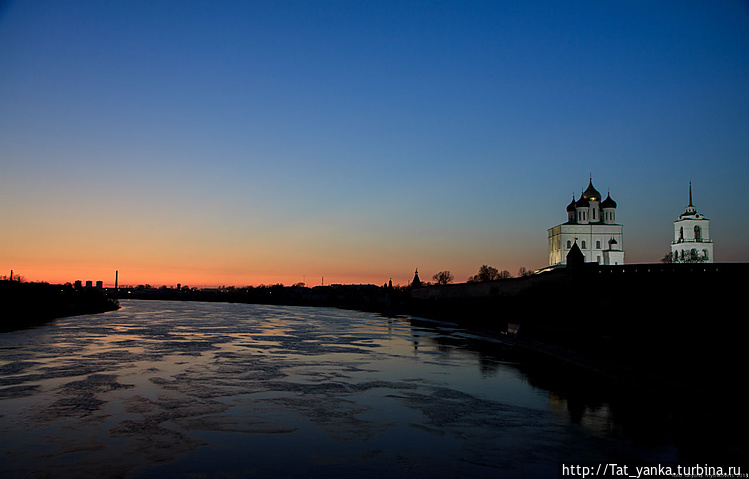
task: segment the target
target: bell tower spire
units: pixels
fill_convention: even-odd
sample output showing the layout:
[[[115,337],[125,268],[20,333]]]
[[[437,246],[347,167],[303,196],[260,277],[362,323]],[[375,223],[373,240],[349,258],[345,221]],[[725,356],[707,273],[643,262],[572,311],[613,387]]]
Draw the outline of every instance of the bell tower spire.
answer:
[[[689,183],[689,202],[688,206],[687,206],[684,214],[687,215],[695,215],[697,210],[696,211],[696,207],[693,206],[692,194],[692,190],[691,181]]]
[[[692,191],[691,180],[689,183],[689,205],[690,207],[693,206],[692,195]]]

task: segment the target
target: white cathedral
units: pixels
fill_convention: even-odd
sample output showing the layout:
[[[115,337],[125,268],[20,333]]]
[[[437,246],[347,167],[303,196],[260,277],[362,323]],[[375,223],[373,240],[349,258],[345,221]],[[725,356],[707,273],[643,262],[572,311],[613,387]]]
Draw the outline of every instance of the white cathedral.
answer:
[[[709,226],[709,219],[698,213],[692,202],[692,190],[690,181],[689,186],[689,203],[685,210],[674,223],[674,239],[671,245],[671,257],[673,262],[678,263],[704,262],[709,263],[713,263],[713,243],[710,237]]]
[[[585,262],[593,262],[604,265],[619,265],[624,264],[624,258],[622,225],[616,223],[615,213],[617,204],[607,193],[607,198],[601,202],[601,194],[592,186],[592,177],[588,186],[576,202],[573,194],[572,202],[566,208],[568,218],[567,222],[548,229],[549,266],[566,264],[567,255],[575,243],[583,254]]]

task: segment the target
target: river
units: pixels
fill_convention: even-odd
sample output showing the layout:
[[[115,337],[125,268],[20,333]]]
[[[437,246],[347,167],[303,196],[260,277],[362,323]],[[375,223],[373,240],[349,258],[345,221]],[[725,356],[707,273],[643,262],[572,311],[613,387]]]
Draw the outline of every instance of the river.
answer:
[[[556,477],[560,462],[677,461],[679,452],[665,429],[658,426],[661,414],[654,410],[645,420],[642,411],[612,400],[597,382],[534,365],[497,340],[469,333],[455,325],[337,309],[217,303],[143,301],[129,300],[117,312],[65,318],[40,327],[0,334],[0,477],[431,477]]]

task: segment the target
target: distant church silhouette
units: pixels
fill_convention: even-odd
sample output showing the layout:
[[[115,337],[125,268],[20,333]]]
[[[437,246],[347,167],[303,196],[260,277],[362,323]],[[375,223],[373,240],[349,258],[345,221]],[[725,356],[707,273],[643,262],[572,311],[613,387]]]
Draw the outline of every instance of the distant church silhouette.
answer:
[[[415,272],[414,277],[411,284],[412,287],[420,287],[422,284],[418,274],[418,268],[416,268]]]

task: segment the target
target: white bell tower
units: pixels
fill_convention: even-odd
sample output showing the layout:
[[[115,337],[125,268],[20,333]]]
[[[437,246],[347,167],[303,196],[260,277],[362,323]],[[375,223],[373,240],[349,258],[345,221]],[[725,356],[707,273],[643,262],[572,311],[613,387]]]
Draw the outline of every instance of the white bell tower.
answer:
[[[701,262],[714,263],[713,248],[713,243],[710,236],[709,227],[709,219],[697,212],[692,200],[692,190],[690,181],[689,186],[689,203],[685,210],[674,223],[674,237],[671,247],[671,258],[674,263],[688,263]]]

